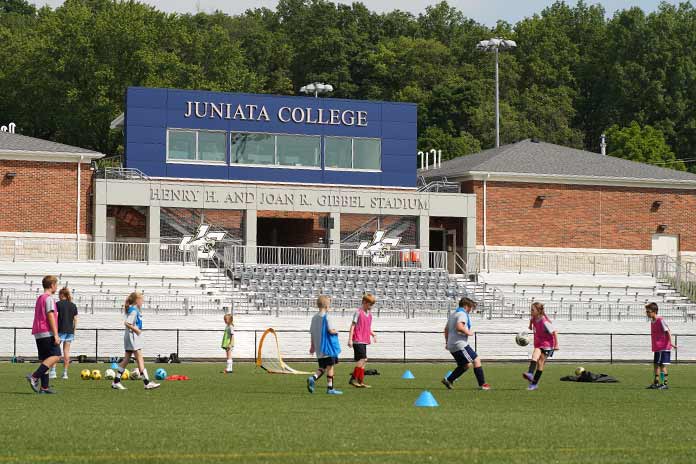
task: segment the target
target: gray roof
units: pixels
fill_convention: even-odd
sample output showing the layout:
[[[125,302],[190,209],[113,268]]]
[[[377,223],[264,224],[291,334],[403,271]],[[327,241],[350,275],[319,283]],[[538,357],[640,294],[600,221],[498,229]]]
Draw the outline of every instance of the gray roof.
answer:
[[[95,158],[105,156],[99,152],[45,140],[14,133],[0,131],[0,152],[5,153],[37,153],[41,154],[72,155],[84,155]]]
[[[527,140],[446,161],[437,169],[419,170],[419,175],[429,178],[438,177],[458,178],[473,172],[519,174],[567,177],[584,177],[614,179],[684,181],[696,181],[696,174],[669,169],[586,151],[543,142]]]

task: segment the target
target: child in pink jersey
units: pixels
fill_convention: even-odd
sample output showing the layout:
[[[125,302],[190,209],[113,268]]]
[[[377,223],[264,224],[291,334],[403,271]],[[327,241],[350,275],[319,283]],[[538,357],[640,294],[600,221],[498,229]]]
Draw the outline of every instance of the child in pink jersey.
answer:
[[[56,304],[53,296],[57,290],[58,279],[54,276],[49,275],[42,278],[42,285],[45,292],[36,300],[34,319],[32,327],[32,333],[36,342],[40,364],[34,373],[26,377],[33,391],[42,394],[51,394],[55,393],[49,386],[49,371],[61,358],[60,342],[56,313]]]
[[[350,379],[349,383],[355,387],[362,388],[370,388],[364,383],[365,367],[367,360],[367,347],[372,341],[376,342],[376,336],[372,329],[372,318],[371,309],[377,299],[372,295],[367,293],[363,295],[361,307],[355,313],[353,317],[349,333],[349,339],[348,346],[354,348],[354,358],[356,365]]]
[[[529,326],[529,330],[534,330],[534,349],[528,371],[523,374],[523,377],[530,382],[528,390],[536,390],[538,387],[538,383],[542,375],[546,359],[550,358],[558,348],[558,342],[557,333],[545,313],[543,303],[536,302],[531,305],[531,316]]]
[[[671,348],[677,348],[671,341],[671,333],[666,323],[663,318],[657,315],[659,309],[657,303],[651,302],[645,306],[647,316],[650,320],[651,326],[651,336],[652,350],[654,354],[654,380],[652,384],[646,388],[651,389],[668,389],[667,380],[668,374],[667,367],[670,363],[671,357]]]

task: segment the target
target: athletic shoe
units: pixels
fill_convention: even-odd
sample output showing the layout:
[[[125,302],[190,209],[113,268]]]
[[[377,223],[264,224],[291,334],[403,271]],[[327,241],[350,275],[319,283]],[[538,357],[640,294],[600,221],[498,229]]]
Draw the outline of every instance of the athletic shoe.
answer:
[[[26,376],[26,378],[30,385],[32,389],[35,393],[39,393],[39,379],[35,379],[31,374]]]
[[[343,393],[342,391],[334,389],[327,389],[327,394],[332,395],[342,395]]]
[[[645,388],[648,389],[659,389],[660,387],[660,385],[655,383],[652,384]]]
[[[360,383],[359,386],[361,388],[373,388],[369,385],[364,383]]]
[[[351,378],[349,381],[349,385],[354,386],[352,387],[360,388],[362,387],[359,381],[353,377],[351,377]]]
[[[527,372],[526,372],[522,374],[523,378],[529,382],[533,382],[533,376],[531,373]]]
[[[50,388],[43,389],[43,388],[39,390],[39,394],[55,394],[58,393]]]
[[[528,386],[528,391],[533,391],[538,389],[538,385],[533,383]]]
[[[480,386],[481,391],[482,390],[486,391],[491,390],[491,386],[488,384],[486,383]]]
[[[144,386],[144,389],[148,390],[155,389],[160,387],[160,384],[154,382],[150,382]]]
[[[68,372],[66,371],[65,370],[62,376],[62,380],[68,380]]]
[[[658,389],[663,390],[668,390],[669,388],[667,384],[663,384],[658,386]]]
[[[452,390],[453,388],[453,383],[451,382],[446,378],[443,378],[441,382],[447,389]]]
[[[227,369],[227,367],[224,371],[224,373],[233,373],[233,370],[231,369]]]
[[[55,379],[57,378],[57,374],[55,370],[55,368],[53,368],[49,370],[49,379]]]
[[[111,388],[113,389],[120,390],[127,390],[127,388],[120,382],[117,383],[115,382],[111,384]]]
[[[307,379],[307,389],[309,393],[314,393],[315,387],[315,380],[313,376],[309,376]]]

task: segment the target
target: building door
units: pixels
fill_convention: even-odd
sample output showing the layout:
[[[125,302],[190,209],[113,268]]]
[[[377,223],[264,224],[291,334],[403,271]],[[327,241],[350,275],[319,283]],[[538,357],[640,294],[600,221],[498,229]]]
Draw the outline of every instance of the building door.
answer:
[[[679,235],[657,234],[653,234],[652,239],[652,253],[656,255],[666,255],[676,259],[679,254]]]
[[[449,274],[454,274],[458,273],[456,267],[456,260],[455,256],[457,253],[456,243],[457,245],[456,229],[447,230],[446,242],[447,260],[447,266]]]

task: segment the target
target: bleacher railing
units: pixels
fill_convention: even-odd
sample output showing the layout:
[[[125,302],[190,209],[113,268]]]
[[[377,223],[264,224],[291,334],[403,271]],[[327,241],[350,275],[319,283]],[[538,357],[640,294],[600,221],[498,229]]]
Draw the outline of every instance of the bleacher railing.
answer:
[[[140,243],[80,241],[70,239],[0,238],[0,261],[21,262],[19,261],[66,262],[134,262],[147,263],[152,262],[187,265],[196,263],[196,250],[183,251],[179,250],[178,244],[166,243]]]
[[[299,266],[338,266],[361,267],[411,267],[415,268],[426,267],[437,269],[447,269],[447,252],[431,251],[424,253],[418,249],[402,249],[388,250],[381,253],[378,259],[373,256],[365,256],[356,249],[334,248],[253,246],[226,246],[224,250],[224,262],[226,267],[230,268],[240,264],[265,264]]]
[[[683,263],[669,256],[660,256],[656,261],[656,278],[667,282],[671,285],[682,295],[687,297],[692,301],[696,301],[696,273],[693,269],[693,263],[689,262]]]
[[[653,358],[649,333],[622,333],[562,332],[561,337],[561,349],[554,354],[554,360],[567,361],[625,362],[640,362],[651,363]],[[395,330],[378,330],[376,334],[379,341],[370,347],[370,360],[411,361],[439,361],[452,363],[451,355],[444,347],[441,331]],[[147,329],[145,341],[145,352],[151,355],[176,353],[184,361],[224,360],[224,354],[219,348],[221,329]],[[123,342],[123,328],[79,328],[71,349],[74,358],[82,354],[106,362],[110,356],[122,356]],[[469,341],[484,360],[528,361],[531,348],[518,347],[514,342],[515,333],[499,331],[476,331]],[[36,349],[30,327],[0,326],[0,358],[23,357],[29,360],[35,359]],[[310,338],[307,330],[291,330],[275,329],[280,339],[284,360],[289,361],[300,361],[315,362],[307,353]],[[253,360],[256,356],[258,343],[263,333],[264,329],[236,329],[235,334],[235,359],[240,360]],[[696,334],[673,333],[673,342],[679,347],[673,350],[674,358],[672,362],[696,362]],[[340,330],[339,336],[342,346],[346,346],[348,335],[347,330]],[[341,357],[352,360],[352,351],[344,348]],[[575,366],[568,366],[569,374]]]
[[[489,251],[487,252],[473,252],[468,254],[467,261],[467,273],[513,272],[521,273],[552,273],[556,274],[569,273],[627,275],[646,275],[655,276],[658,255],[608,253],[558,252],[560,253]]]

